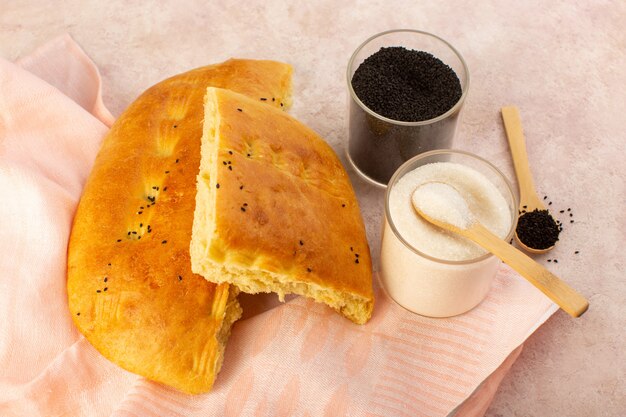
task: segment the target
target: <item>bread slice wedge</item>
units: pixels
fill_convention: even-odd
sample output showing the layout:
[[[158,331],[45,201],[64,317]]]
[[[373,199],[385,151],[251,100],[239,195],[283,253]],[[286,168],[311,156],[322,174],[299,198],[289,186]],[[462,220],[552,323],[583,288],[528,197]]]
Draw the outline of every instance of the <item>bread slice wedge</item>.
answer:
[[[364,226],[356,197],[347,174],[332,148],[312,130],[285,113],[232,91],[209,87],[205,97],[200,170],[197,180],[196,206],[190,251],[193,271],[218,284],[230,283],[247,293],[275,292],[282,300],[287,293],[299,294],[326,304],[356,323],[363,324],[370,318],[374,304],[371,259]]]

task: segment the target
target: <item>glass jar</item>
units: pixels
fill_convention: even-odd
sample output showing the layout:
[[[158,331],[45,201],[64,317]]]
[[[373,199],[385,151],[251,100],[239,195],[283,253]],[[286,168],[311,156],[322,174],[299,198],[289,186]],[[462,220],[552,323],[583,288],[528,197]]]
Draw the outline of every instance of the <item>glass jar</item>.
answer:
[[[469,86],[469,73],[465,62],[460,54],[446,41],[430,33],[414,30],[391,30],[371,37],[358,47],[350,59],[347,70],[347,79],[349,95],[349,119],[347,157],[354,168],[362,177],[373,184],[385,187],[393,174],[400,165],[417,154],[436,149],[450,148],[457,129],[461,111]],[[428,52],[453,69],[460,81],[462,93],[460,98],[448,111],[432,119],[422,121],[410,122],[393,120],[376,113],[367,107],[356,94],[352,85],[353,74],[364,61],[383,47],[399,46],[407,49]]]
[[[490,253],[486,253],[474,259],[453,261],[435,258],[415,248],[403,236],[403,231],[399,230],[390,210],[390,195],[394,187],[403,176],[421,166],[437,162],[451,162],[471,168],[481,174],[492,183],[508,204],[511,225],[504,240],[509,241],[512,237],[516,227],[518,204],[517,197],[507,179],[497,168],[487,161],[475,155],[466,152],[454,150],[437,150],[424,153],[412,158],[401,166],[392,177],[386,192],[381,251],[381,282],[387,293],[396,303],[413,312],[430,317],[448,317],[464,313],[479,304],[487,294],[501,261]]]

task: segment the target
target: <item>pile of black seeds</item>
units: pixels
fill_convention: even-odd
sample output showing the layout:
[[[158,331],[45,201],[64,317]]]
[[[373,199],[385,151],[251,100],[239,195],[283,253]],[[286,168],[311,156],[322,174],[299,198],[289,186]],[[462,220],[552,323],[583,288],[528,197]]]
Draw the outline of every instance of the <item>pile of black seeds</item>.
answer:
[[[363,61],[352,76],[352,86],[358,98],[369,108],[378,114],[393,120],[412,122],[432,119],[450,110],[461,99],[462,91],[459,79],[454,71],[440,60],[427,52],[411,50],[401,47],[384,47]]]
[[[539,249],[546,249],[553,246],[559,239],[559,235],[562,228],[549,213],[548,210],[540,210],[536,209],[532,211],[523,213],[519,218],[516,230],[517,235],[520,241],[530,248]]]

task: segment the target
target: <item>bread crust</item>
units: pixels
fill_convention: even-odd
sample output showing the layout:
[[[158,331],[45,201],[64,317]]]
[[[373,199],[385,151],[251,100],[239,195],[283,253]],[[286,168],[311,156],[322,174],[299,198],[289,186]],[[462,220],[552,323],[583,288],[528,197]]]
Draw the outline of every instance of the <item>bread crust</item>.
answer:
[[[203,99],[208,85],[228,88],[258,100],[269,97],[268,104],[281,108],[289,105],[291,67],[280,62],[233,59],[220,64],[200,68],[169,78],[148,89],[119,117],[104,140],[76,212],[68,248],[67,284],[69,308],[76,326],[97,350],[110,360],[130,371],[189,393],[210,391],[221,362],[225,339],[232,324],[241,313],[233,292],[227,284],[216,285],[191,272],[189,252],[196,192],[196,176],[199,168],[203,113]]]

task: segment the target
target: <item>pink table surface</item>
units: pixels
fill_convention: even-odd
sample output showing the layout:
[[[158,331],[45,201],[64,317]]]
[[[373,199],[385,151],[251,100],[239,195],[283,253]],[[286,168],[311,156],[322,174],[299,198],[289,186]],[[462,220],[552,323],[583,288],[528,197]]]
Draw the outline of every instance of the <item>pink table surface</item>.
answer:
[[[539,193],[547,195],[556,210],[572,208],[574,224],[564,212],[565,229],[557,250],[537,258],[583,293],[591,302],[591,309],[578,321],[559,311],[531,337],[499,388],[486,416],[617,416],[626,414],[626,315],[623,247],[626,243],[625,131],[623,110],[626,106],[626,3],[619,1],[577,2],[452,1],[442,2],[412,1],[318,1],[311,4],[290,1],[244,2],[134,2],[115,0],[100,4],[71,0],[60,5],[49,2],[20,1],[6,2],[0,8],[0,55],[12,61],[62,33],[69,32],[97,64],[104,79],[104,102],[116,116],[144,89],[171,74],[233,56],[284,60],[294,65],[295,102],[291,113],[325,137],[342,156],[346,138],[346,105],[345,68],[351,52],[371,34],[394,28],[415,28],[438,34],[452,43],[464,56],[470,69],[471,85],[455,147],[479,154],[495,163],[513,182],[515,178],[499,114],[500,107],[515,103],[521,110],[532,168]],[[378,253],[383,192],[368,185],[350,171],[363,210],[375,261]],[[495,391],[497,383],[482,387]],[[557,257],[559,263],[546,262]]]

